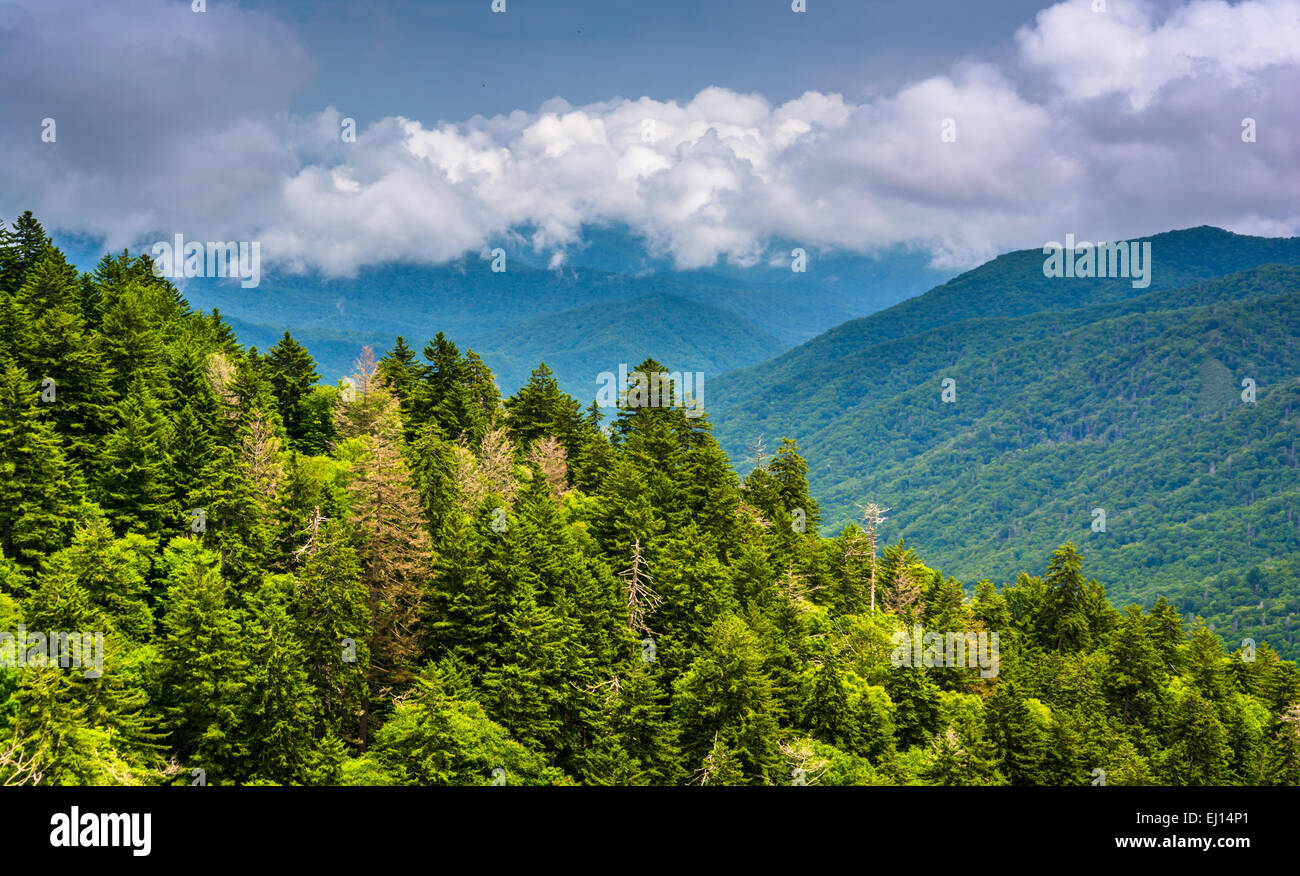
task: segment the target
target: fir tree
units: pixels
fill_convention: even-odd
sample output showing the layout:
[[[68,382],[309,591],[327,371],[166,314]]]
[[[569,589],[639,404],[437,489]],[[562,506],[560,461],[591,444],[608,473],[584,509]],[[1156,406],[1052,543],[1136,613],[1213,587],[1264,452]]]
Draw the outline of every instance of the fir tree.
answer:
[[[75,524],[77,509],[83,500],[83,485],[79,473],[67,461],[55,430],[42,416],[37,388],[11,359],[0,357],[0,546],[5,556],[17,560],[29,569],[39,566],[43,558],[69,542]]]
[[[154,537],[178,530],[181,518],[170,481],[172,429],[162,414],[160,405],[143,378],[136,378],[119,409],[121,424],[106,440],[103,452],[103,467],[99,482],[100,503],[118,520],[123,531],[135,531]]]
[[[304,546],[303,564],[297,575],[292,607],[295,623],[294,633],[303,645],[303,658],[308,680],[314,687],[313,712],[321,732],[350,737],[358,734],[355,717],[359,715],[367,698],[366,670],[370,663],[369,643],[370,627],[369,591],[362,579],[361,568],[342,522],[329,520]]]
[[[161,654],[163,659],[164,713],[172,740],[185,765],[206,770],[209,783],[243,780],[251,771],[250,751],[252,744],[250,715],[257,683],[249,645],[253,641],[244,612],[231,604],[231,589],[220,573],[217,557],[188,539],[177,539],[169,549],[175,553],[162,624]]]
[[[747,784],[764,784],[782,780],[781,759],[778,743],[780,711],[776,703],[771,681],[762,670],[763,658],[754,635],[739,618],[732,616],[718,620],[709,634],[710,648],[696,659],[675,685],[674,708],[682,730],[681,746],[688,765],[703,764],[712,752],[716,759],[735,759],[733,767]]]
[[[311,433],[312,419],[308,399],[312,387],[319,378],[314,358],[286,331],[280,341],[269,350],[265,360],[264,367],[290,442],[297,446],[305,449]]]

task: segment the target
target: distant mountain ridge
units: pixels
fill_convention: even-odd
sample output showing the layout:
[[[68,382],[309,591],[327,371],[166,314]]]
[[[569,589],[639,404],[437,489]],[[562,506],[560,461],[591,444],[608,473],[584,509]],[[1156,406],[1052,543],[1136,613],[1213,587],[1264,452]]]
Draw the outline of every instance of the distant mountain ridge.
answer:
[[[523,384],[537,363],[532,357],[537,347],[556,351],[546,358],[546,364],[559,375],[585,374],[584,379],[560,378],[561,389],[587,403],[597,394],[597,374],[607,371],[617,373],[621,363],[632,369],[643,359],[628,354],[629,350],[653,351],[655,357],[711,379],[727,371],[729,361],[759,362],[780,345],[776,338],[729,311],[668,293],[651,293],[626,302],[615,302],[539,317],[519,326],[484,337],[483,348],[500,351],[492,357],[492,367],[503,385]],[[532,340],[530,346],[515,352],[510,348],[523,336]]]
[[[535,252],[519,234],[504,242],[506,271],[493,274],[489,260],[473,255],[439,266],[393,264],[365,269],[352,279],[279,273],[264,265],[260,286],[244,290],[236,283],[205,279],[184,281],[184,293],[197,309],[219,309],[245,342],[266,349],[287,330],[316,354],[324,378],[330,382],[349,373],[362,344],[384,352],[399,334],[417,346],[441,331],[462,347],[474,349],[499,376],[504,392],[513,392],[540,361],[549,363],[564,388],[590,403],[591,375],[605,369],[607,360],[640,362],[646,355],[687,355],[696,359],[681,366],[714,376],[763,361],[834,326],[915,295],[945,278],[922,253],[897,249],[874,257],[807,248],[808,269],[800,274],[790,271],[791,244],[773,244],[763,261],[748,267],[724,264],[705,269],[678,271],[668,257],[651,253],[648,243],[621,226],[584,229],[583,243],[564,249],[564,264],[551,268],[552,251]],[[659,316],[629,303],[652,295],[671,296],[660,303],[679,309]],[[689,313],[706,321],[691,327],[682,318]],[[587,343],[592,336],[607,339],[599,345]],[[87,242],[72,240],[80,252]]]
[[[1300,495],[1296,450],[1300,405],[1300,239],[1252,239],[1208,227],[1153,235],[1154,274],[1151,289],[1134,289],[1128,280],[1045,278],[1041,251],[1011,252],[905,303],[838,327],[759,366],[737,372],[714,384],[709,408],[717,436],[734,459],[744,458],[756,436],[796,438],[810,465],[810,481],[829,532],[857,517],[855,503],[875,501],[893,508],[884,535],[923,540],[935,564],[964,581],[1008,581],[1015,567],[1036,567],[1062,541],[1074,540],[1117,600],[1150,601],[1161,593],[1228,630],[1267,637],[1272,645],[1295,654],[1300,623],[1300,581],[1289,575],[1300,552],[1300,516],[1291,511]],[[1097,507],[1108,515],[1105,533],[1091,529]],[[1256,402],[1243,402],[1244,379],[1254,380]],[[955,381],[953,403],[941,399],[944,378]],[[1208,581],[1221,582],[1212,597]]]

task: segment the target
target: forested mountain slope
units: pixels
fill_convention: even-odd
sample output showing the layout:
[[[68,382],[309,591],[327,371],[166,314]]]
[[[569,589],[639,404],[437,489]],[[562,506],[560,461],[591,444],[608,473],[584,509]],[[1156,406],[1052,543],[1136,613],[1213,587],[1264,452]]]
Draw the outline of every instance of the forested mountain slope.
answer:
[[[520,387],[537,361],[551,361],[562,386],[590,401],[593,375],[609,368],[605,360],[626,361],[634,349],[692,350],[678,342],[683,329],[698,337],[718,329],[708,355],[689,355],[677,367],[714,376],[767,359],[836,325],[890,305],[926,289],[943,277],[916,254],[889,253],[876,257],[810,252],[804,273],[790,271],[790,246],[770,253],[778,261],[689,271],[677,271],[669,258],[649,256],[646,243],[620,228],[591,228],[586,248],[574,249],[568,261],[555,267],[521,240],[503,243],[503,271],[493,272],[491,259],[475,255],[436,267],[396,264],[365,268],[352,278],[290,273],[265,266],[258,287],[244,290],[238,283],[199,278],[185,280],[185,294],[198,308],[220,310],[245,343],[266,349],[287,330],[311,348],[327,379],[348,375],[358,346],[386,347],[395,336],[427,337],[441,330],[480,354],[508,393]],[[632,301],[664,295],[693,302],[709,311],[680,308],[649,319]],[[588,356],[576,352],[569,341],[591,331],[626,344]]]
[[[992,263],[982,286],[975,271],[941,289],[963,284],[961,311],[991,315],[945,321],[946,306],[920,299],[839,328],[773,361],[719,380],[712,407],[720,439],[735,459],[743,457],[756,436],[796,438],[809,457],[812,489],[822,499],[828,531],[836,531],[858,514],[854,503],[876,501],[893,509],[887,535],[925,542],[928,556],[964,580],[1010,581],[1020,569],[1041,564],[1062,541],[1073,540],[1085,548],[1097,576],[1122,597],[1147,603],[1164,594],[1187,616],[1202,613],[1226,639],[1265,638],[1293,656],[1300,641],[1300,581],[1284,574],[1300,547],[1296,447],[1300,400],[1300,268],[1270,265],[1143,295],[1125,281],[1051,280],[1042,276],[1042,256],[1020,255],[1025,289],[1055,283],[1076,289],[1073,309],[1059,291],[1036,313],[1014,315],[1032,303],[1027,297],[1000,316],[1009,264]],[[1188,260],[1176,273],[1182,276],[1258,258],[1292,258],[1300,243],[1243,238],[1243,253]],[[1198,229],[1153,239],[1218,241],[1227,233]],[[1270,586],[1237,584],[1257,566]],[[1106,513],[1106,531],[1094,531],[1095,508]],[[952,381],[953,401],[943,401],[944,379]],[[1244,400],[1246,378],[1254,382],[1254,401]],[[1157,252],[1180,252],[1167,241]]]
[[[680,364],[683,369],[704,374],[706,388],[708,379],[729,371],[734,362],[757,363],[782,346],[776,338],[729,311],[674,295],[651,294],[626,302],[598,305],[539,318],[484,337],[480,349],[498,351],[485,358],[504,387],[522,386],[541,359],[556,373],[561,390],[590,403],[598,391],[597,375],[602,372],[618,373],[621,363],[632,369],[640,362],[628,352],[655,349],[663,359]]]
[[[963,586],[910,548],[880,544],[856,526],[827,539],[803,455],[788,441],[741,480],[703,418],[676,407],[623,405],[610,423],[561,392],[550,370],[539,367],[520,390],[503,400],[485,363],[440,332],[418,349],[395,339],[382,359],[360,349],[351,386],[321,383],[313,356],[287,333],[262,354],[245,347],[216,314],[197,312],[142,257],[105,257],[91,274],[72,270],[29,213],[0,234],[0,784],[293,784],[448,785],[524,784],[867,785],[1089,784],[1100,768],[1110,784],[1300,784],[1300,672],[1267,644],[1226,652],[1217,637],[1164,600],[1118,610],[1069,542],[1003,588]],[[1070,363],[1074,346],[1107,342],[1106,357],[1151,344],[1159,366],[1194,360],[1208,320],[1221,319],[1215,355],[1260,369],[1261,401],[1252,411],[1221,410],[1212,373],[1192,410],[1205,423],[1233,424],[1264,452],[1278,449],[1267,419],[1290,398],[1269,385],[1275,366],[1229,358],[1251,354],[1244,335],[1271,326],[1265,349],[1293,327],[1285,298],[1268,294],[1261,274],[1258,300],[1225,304],[1181,323],[1158,311],[1107,321],[1038,346]],[[979,415],[953,456],[1006,448],[1034,429],[1075,450],[1152,416],[1135,401],[1072,435],[1048,405],[1035,421],[1005,423],[983,439]],[[100,645],[42,659],[72,634]],[[1278,564],[1242,581],[1262,588],[1289,571]],[[1027,348],[999,366],[1001,386],[1032,353]],[[1256,504],[1277,501],[1277,489],[1260,474]],[[915,545],[951,542],[942,525]],[[690,367],[644,359],[642,372]],[[986,379],[983,359],[962,380]],[[1199,563],[1170,549],[1167,563]],[[1233,446],[1233,472],[1249,464]]]

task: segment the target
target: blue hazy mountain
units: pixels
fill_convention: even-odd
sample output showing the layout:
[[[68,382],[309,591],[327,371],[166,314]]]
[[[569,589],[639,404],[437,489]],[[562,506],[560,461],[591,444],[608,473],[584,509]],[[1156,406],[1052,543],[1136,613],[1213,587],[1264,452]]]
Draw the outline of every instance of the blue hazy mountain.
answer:
[[[618,373],[620,363],[632,370],[649,355],[675,369],[703,374],[707,382],[730,370],[727,364],[742,360],[751,365],[769,357],[771,350],[781,348],[775,337],[728,310],[670,294],[654,292],[626,302],[612,302],[540,317],[483,339],[482,348],[495,351],[488,362],[503,387],[522,384],[536,365],[535,350],[549,350],[544,362],[559,376],[561,388],[585,404],[595,397],[599,372]],[[530,345],[519,344],[526,337]]]
[[[1170,598],[1186,614],[1200,613],[1223,633],[1252,636],[1300,654],[1300,489],[1300,238],[1266,239],[1197,228],[1154,235],[1152,284],[1136,290],[1128,279],[1046,278],[1041,249],[1007,254],[905,303],[842,325],[776,358],[712,382],[708,406],[717,437],[737,462],[761,434],[770,450],[784,437],[796,439],[809,464],[809,479],[828,534],[858,517],[857,503],[875,502],[891,508],[885,538],[921,542],[935,566],[965,582],[1008,582],[1022,569],[1043,567],[1056,546],[1073,540],[1117,602]]]
[[[500,378],[502,391],[511,393],[538,362],[547,361],[565,388],[586,393],[595,373],[609,369],[609,360],[638,362],[648,354],[667,364],[679,355],[698,361],[679,366],[714,376],[768,359],[839,324],[915,295],[945,278],[919,253],[898,250],[876,257],[808,250],[807,271],[792,273],[787,244],[773,245],[766,258],[748,268],[725,264],[702,270],[680,271],[626,229],[588,228],[581,244],[566,249],[564,264],[550,268],[552,252],[534,252],[516,236],[501,245],[507,254],[506,271],[494,274],[489,259],[475,255],[437,266],[394,264],[365,269],[351,279],[264,271],[259,287],[245,290],[236,282],[198,278],[181,281],[184,293],[197,309],[220,309],[244,342],[265,349],[288,330],[313,352],[327,381],[348,374],[362,345],[369,344],[382,354],[399,334],[417,349],[439,331],[479,354]]]

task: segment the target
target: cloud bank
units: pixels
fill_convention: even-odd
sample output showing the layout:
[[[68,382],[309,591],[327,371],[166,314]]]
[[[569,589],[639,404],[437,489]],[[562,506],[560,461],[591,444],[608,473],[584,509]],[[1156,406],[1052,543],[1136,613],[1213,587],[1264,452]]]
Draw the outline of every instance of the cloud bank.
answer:
[[[393,259],[437,263],[478,251],[516,229],[527,228],[537,250],[556,252],[579,242],[585,224],[625,223],[684,268],[756,261],[772,239],[869,252],[897,245],[921,246],[940,267],[966,267],[1006,249],[1039,246],[1070,231],[1087,240],[1108,240],[1208,222],[1247,233],[1286,235],[1300,231],[1300,0],[1159,4],[1070,0],[1045,9],[1013,35],[1014,54],[1006,66],[965,59],[941,74],[861,102],[815,91],[776,106],[761,96],[708,87],[684,103],[641,97],[573,107],[561,99],[505,116],[435,124],[395,116],[372,123],[345,143],[345,118],[331,106],[304,118],[285,111],[314,75],[314,61],[282,23],[236,6],[195,15],[187,3],[145,0],[96,5],[68,0],[0,1],[0,56],[8,59],[0,91],[0,216],[31,208],[53,228],[102,236],[109,247],[139,247],[178,232],[193,240],[259,240],[268,263],[341,275]],[[56,142],[40,140],[45,117],[57,120]],[[1247,118],[1256,139],[1242,140]]]

